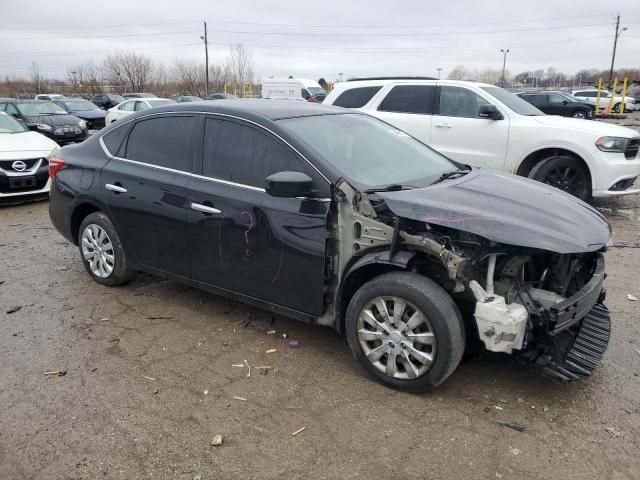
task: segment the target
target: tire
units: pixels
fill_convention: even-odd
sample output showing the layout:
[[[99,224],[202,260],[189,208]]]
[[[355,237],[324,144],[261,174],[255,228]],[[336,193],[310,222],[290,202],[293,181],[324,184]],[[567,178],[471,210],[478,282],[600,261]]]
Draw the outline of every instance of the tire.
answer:
[[[530,178],[555,187],[568,193],[586,202],[591,196],[592,191],[591,184],[591,178],[588,170],[579,159],[566,155],[549,156],[541,160],[533,167],[528,176]]]
[[[78,236],[78,243],[81,257],[87,271],[94,280],[102,285],[111,286],[121,285],[132,280],[137,273],[129,267],[129,263],[119,237],[110,219],[103,212],[94,212],[85,217],[80,226]]]
[[[619,113],[621,108],[621,104],[619,103],[618,103],[613,106],[613,110],[615,113]]]
[[[454,371],[462,359],[465,343],[464,325],[459,310],[447,292],[431,280],[419,274],[406,272],[392,272],[376,277],[362,286],[355,294],[348,305],[345,322],[345,330],[348,343],[354,357],[375,379],[388,386],[402,391],[421,392],[430,390],[444,382]],[[379,319],[383,319],[378,308],[382,300],[389,311],[406,306],[399,316],[405,326],[415,325],[409,320],[416,311],[421,312],[426,321],[400,334],[403,325],[388,322],[382,328]],[[388,374],[391,355],[395,358],[391,372],[395,371],[393,375]],[[419,337],[429,341],[432,345],[426,345]],[[424,359],[431,356],[431,364]],[[376,322],[372,323],[371,311]],[[392,313],[387,319],[396,318]]]
[[[589,117],[588,111],[584,110],[577,110],[573,112],[572,117],[575,118],[585,119]]]

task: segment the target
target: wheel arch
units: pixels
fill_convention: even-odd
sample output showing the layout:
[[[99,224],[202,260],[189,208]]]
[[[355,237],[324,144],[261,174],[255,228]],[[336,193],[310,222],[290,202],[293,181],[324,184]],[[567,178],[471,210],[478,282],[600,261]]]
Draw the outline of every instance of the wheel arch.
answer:
[[[70,231],[74,244],[78,245],[78,237],[80,225],[85,218],[92,213],[99,212],[107,213],[102,207],[90,201],[83,201],[74,207],[70,219]]]
[[[549,147],[539,149],[527,155],[521,162],[516,172],[517,175],[527,177],[535,165],[545,158],[555,156],[564,155],[572,157],[580,161],[582,165],[586,168],[589,173],[592,188],[595,188],[594,181],[594,172],[590,166],[579,153],[565,147]]]

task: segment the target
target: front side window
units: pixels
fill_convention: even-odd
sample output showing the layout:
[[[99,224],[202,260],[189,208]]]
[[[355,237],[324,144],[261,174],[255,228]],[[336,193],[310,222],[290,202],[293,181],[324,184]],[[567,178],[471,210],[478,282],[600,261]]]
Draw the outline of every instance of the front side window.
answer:
[[[192,156],[192,143],[190,139],[195,126],[194,117],[176,116],[168,116],[166,117],[157,117],[138,121],[132,128],[127,141],[125,158],[149,164],[187,172],[191,172]]]
[[[548,94],[549,102],[550,103],[556,105],[562,105],[563,103],[568,101],[561,95],[559,94],[550,94],[549,96]]]
[[[443,116],[477,118],[480,106],[490,103],[471,90],[462,87],[442,86],[440,90],[439,109],[439,114]]]
[[[436,87],[428,85],[402,85],[393,87],[381,103],[378,110],[382,111],[406,113],[425,114],[429,114],[433,113],[433,103]]]
[[[232,121],[210,118],[206,118],[203,154],[203,174],[210,177],[250,186],[264,188],[266,177],[274,173],[285,171],[295,171],[309,173],[302,160],[293,150],[268,134],[250,126]]]
[[[133,101],[129,101],[131,102],[126,102],[122,104],[118,107],[119,110],[126,111],[130,111],[130,112],[134,111],[135,102]]]
[[[362,87],[350,89],[340,94],[333,103],[333,105],[346,108],[360,108],[367,104],[382,87],[380,86],[372,86],[370,87]]]
[[[366,188],[394,184],[407,184],[415,186],[425,186],[444,172],[455,170],[456,166],[440,154],[402,131],[376,118],[355,113],[349,114],[312,116],[279,120],[278,123],[292,134],[311,151],[338,170],[340,174]]]

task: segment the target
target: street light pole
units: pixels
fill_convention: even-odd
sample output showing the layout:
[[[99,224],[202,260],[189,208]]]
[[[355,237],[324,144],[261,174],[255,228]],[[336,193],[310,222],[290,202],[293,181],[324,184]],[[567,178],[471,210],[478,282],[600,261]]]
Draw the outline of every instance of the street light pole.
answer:
[[[205,20],[204,23],[204,36],[201,36],[201,38],[204,42],[205,50],[205,97],[208,97],[209,91],[209,65],[208,48],[207,25]],[[194,92],[189,92],[192,93]]]
[[[502,78],[502,84],[503,88],[505,84],[505,76],[506,60],[507,54],[508,54],[510,50],[508,49],[501,49],[500,52],[503,53],[503,59]]]
[[[442,68],[437,68],[438,74],[438,79],[442,78],[441,77],[441,74]]]
[[[616,18],[616,24],[614,41],[613,48],[611,63],[609,78],[609,89],[612,85],[614,65],[618,39],[622,33],[627,30],[627,27],[622,28],[622,30],[619,30],[620,22],[620,15],[618,14]]]

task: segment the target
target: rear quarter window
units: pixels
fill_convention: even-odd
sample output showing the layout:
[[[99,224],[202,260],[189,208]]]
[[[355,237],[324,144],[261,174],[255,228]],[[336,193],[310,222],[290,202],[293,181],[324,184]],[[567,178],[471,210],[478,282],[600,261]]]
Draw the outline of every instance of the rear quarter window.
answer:
[[[350,89],[339,95],[333,103],[333,105],[348,108],[360,108],[367,104],[382,87],[380,86],[371,86],[369,87],[359,87]]]
[[[113,156],[118,156],[119,151],[128,130],[128,125],[122,125],[110,131],[102,136],[102,140],[108,152]]]

